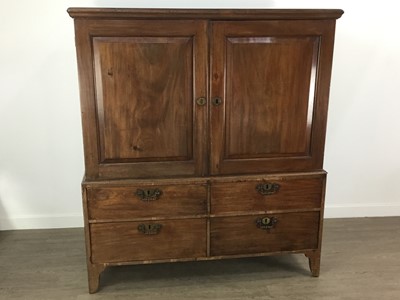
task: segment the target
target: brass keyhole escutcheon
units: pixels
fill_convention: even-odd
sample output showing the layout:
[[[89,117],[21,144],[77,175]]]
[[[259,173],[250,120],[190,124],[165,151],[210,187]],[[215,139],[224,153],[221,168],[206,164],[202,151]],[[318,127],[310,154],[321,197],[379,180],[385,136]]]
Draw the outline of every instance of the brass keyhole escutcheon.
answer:
[[[212,103],[214,106],[218,106],[222,104],[222,99],[220,97],[216,97],[212,99]]]
[[[274,194],[278,192],[280,188],[280,185],[276,183],[264,182],[266,183],[261,183],[256,185],[256,188],[257,192],[264,196]]]
[[[161,190],[157,188],[153,189],[137,189],[136,193],[135,193],[137,197],[139,197],[141,200],[146,202],[151,201],[158,200],[162,194],[162,190]]]
[[[262,218],[257,218],[256,220],[256,224],[258,228],[266,230],[266,229],[270,229],[274,228],[278,221],[275,217],[264,217]]]
[[[147,235],[155,235],[159,233],[162,227],[162,224],[139,224],[137,229],[138,229],[139,232],[144,234]]]
[[[206,103],[207,102],[205,97],[199,97],[196,101],[196,103],[200,106],[204,106]]]

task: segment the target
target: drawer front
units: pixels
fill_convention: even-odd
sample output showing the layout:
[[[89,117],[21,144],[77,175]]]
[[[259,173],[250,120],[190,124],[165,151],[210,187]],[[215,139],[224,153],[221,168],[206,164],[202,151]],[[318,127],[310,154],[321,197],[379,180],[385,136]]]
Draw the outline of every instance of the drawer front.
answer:
[[[310,178],[299,178],[293,179],[291,178],[275,180],[274,179],[268,180],[269,179],[241,182],[222,182],[212,183],[211,190],[211,213],[213,214],[243,211],[259,211],[282,210],[297,209],[320,208],[324,184],[325,176]]]
[[[90,226],[92,256],[90,260],[94,263],[119,262],[125,262],[143,260],[172,259],[179,258],[206,257],[206,240],[207,228],[205,219],[187,219],[185,220],[173,220],[138,222],[131,222],[92,224]]]
[[[110,187],[88,188],[88,211],[90,219],[113,219],[113,220],[145,217],[163,216],[170,217],[175,216],[205,214],[207,210],[207,185],[172,185],[170,186],[140,186],[118,187]]]
[[[301,213],[294,213],[254,216],[226,217],[217,217],[211,219],[211,255],[215,256],[224,255],[246,254],[257,253],[287,251],[307,249],[316,249],[318,246],[319,222],[319,212],[303,212]],[[263,228],[262,220],[265,216],[276,222],[271,229]],[[261,224],[256,224],[259,219]]]

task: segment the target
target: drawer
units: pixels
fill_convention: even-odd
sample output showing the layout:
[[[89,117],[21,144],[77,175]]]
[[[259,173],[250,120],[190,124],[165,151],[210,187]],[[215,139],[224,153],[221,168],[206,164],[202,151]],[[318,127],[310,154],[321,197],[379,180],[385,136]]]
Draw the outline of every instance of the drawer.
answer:
[[[266,179],[242,182],[218,182],[212,183],[211,190],[211,213],[213,214],[234,212],[284,210],[299,209],[320,208],[324,186],[325,174],[318,177],[306,178],[294,178]]]
[[[207,244],[206,240],[207,230],[206,219],[186,219],[184,220],[171,220],[140,222],[128,222],[106,223],[91,224],[90,227],[92,254],[91,260],[93,263],[122,262],[145,260],[170,259],[180,258],[205,257]]]
[[[207,211],[207,185],[171,185],[149,186],[141,186],[116,187],[91,187],[87,189],[88,203],[88,211],[89,219],[94,219],[113,220],[135,218],[148,218],[156,216],[163,216],[167,217],[189,215],[205,214]]]
[[[252,216],[228,217],[217,217],[211,219],[211,235],[210,239],[211,245],[211,255],[215,256],[224,255],[247,254],[255,253],[274,252],[308,249],[316,249],[318,246],[319,222],[319,212],[303,212],[299,213],[294,213]],[[262,224],[258,225],[257,220],[263,221],[264,216],[276,221],[272,229],[262,228]]]

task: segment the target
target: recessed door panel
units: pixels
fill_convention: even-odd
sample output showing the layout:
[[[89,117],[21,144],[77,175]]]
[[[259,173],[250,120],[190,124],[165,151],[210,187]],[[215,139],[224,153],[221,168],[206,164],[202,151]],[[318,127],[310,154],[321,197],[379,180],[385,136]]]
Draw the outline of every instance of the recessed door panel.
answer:
[[[175,160],[193,160],[193,83],[193,37],[110,37],[106,38],[100,37],[93,40],[94,49],[97,99],[101,148],[101,158],[103,162],[114,161]]]
[[[291,156],[296,155],[301,156],[310,155],[310,140],[315,82],[318,47],[319,38],[315,37],[281,37],[237,38],[233,37],[226,40],[227,51],[226,88],[226,116],[225,157],[230,158],[271,157],[284,155]]]
[[[83,125],[86,129],[84,134],[86,175],[88,179],[99,178],[133,178],[202,175],[206,172],[207,164],[206,158],[207,114],[207,103],[198,106],[196,100],[203,97],[207,99],[207,72],[208,68],[207,33],[207,22],[202,21],[146,20],[94,20],[80,20],[76,22],[79,34],[76,42],[80,44],[77,63],[82,70],[80,81],[89,89],[81,89]]]
[[[211,174],[257,173],[266,172],[309,170],[322,168],[323,149],[331,63],[334,23],[317,21],[290,21],[284,22],[267,21],[263,22],[214,22],[212,26],[211,61],[211,97],[221,99],[220,105],[211,106]]]

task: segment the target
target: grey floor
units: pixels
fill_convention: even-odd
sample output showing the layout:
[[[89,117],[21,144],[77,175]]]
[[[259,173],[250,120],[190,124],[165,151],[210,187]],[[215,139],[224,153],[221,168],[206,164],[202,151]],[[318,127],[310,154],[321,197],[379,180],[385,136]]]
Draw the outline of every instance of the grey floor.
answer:
[[[325,222],[321,276],[317,278],[310,277],[306,258],[301,254],[270,257],[216,261],[117,267],[106,269],[101,279],[101,289],[97,294],[89,295],[87,291],[83,233],[82,229],[31,230],[17,231],[0,231],[0,299],[50,299],[54,300],[69,299],[130,299],[143,300],[180,299],[222,299],[226,300],[265,299],[386,299],[400,299],[400,217],[384,218],[332,219]]]

